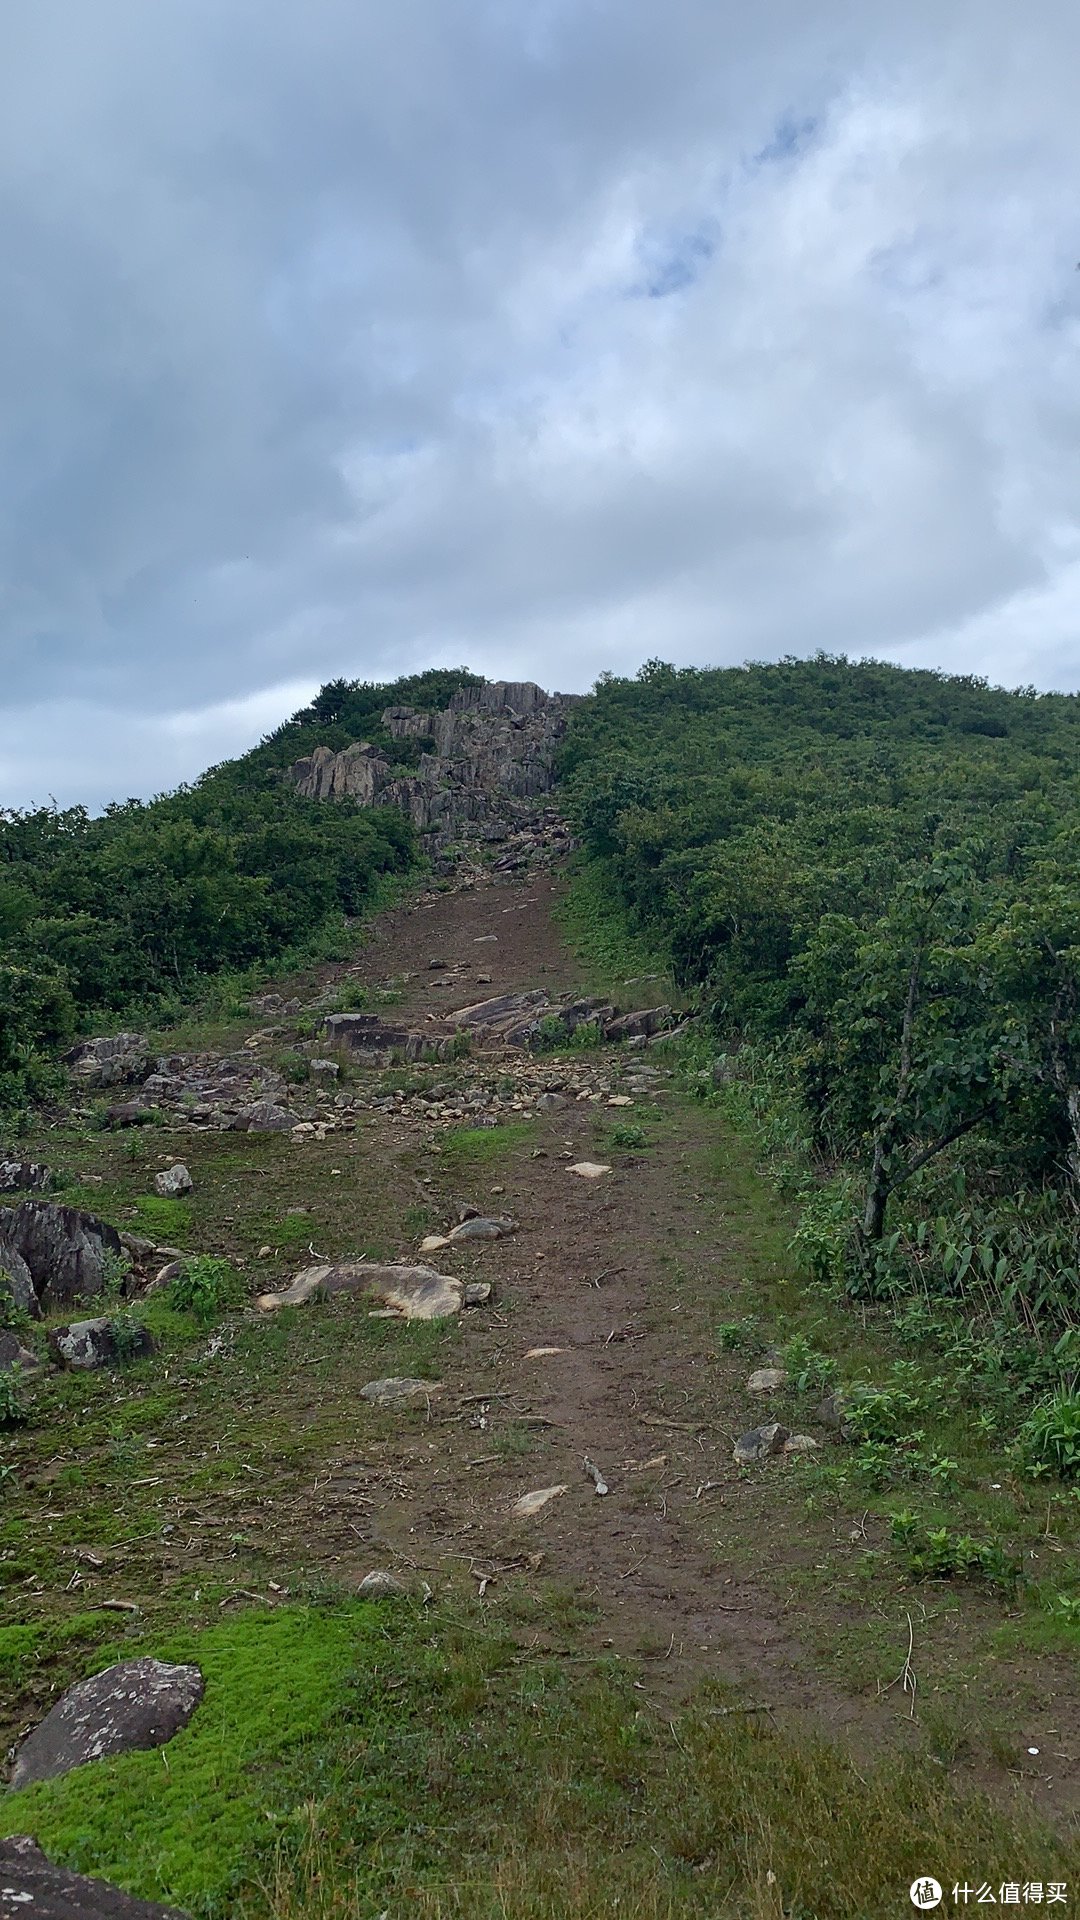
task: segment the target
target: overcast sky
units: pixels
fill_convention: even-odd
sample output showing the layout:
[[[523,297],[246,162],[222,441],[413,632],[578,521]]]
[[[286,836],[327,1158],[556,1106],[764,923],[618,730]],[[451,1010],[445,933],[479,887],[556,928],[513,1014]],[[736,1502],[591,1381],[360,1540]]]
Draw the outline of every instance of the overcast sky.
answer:
[[[583,691],[602,670],[633,671],[645,657],[719,664],[826,648],[1061,688],[1080,687],[1080,112],[1080,11],[1073,1],[931,0],[391,0],[39,0],[7,10],[0,38],[0,804],[87,803],[158,791],[251,744],[333,675],[379,679],[441,663]]]

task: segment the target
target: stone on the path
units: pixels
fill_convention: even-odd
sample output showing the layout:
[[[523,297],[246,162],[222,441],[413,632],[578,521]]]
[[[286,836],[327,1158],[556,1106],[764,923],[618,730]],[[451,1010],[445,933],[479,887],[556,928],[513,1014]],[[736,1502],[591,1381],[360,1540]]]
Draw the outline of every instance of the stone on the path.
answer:
[[[370,1572],[360,1581],[357,1591],[360,1597],[370,1599],[382,1599],[399,1598],[407,1595],[408,1589],[400,1577],[390,1571],[378,1569]]]
[[[524,1355],[524,1359],[529,1360],[558,1355],[567,1350],[561,1346],[547,1345],[531,1347]]]
[[[565,1104],[564,1097],[557,1092],[549,1091],[540,1095],[536,1103],[538,1111],[543,1112],[555,1111]]]
[[[568,1486],[562,1483],[526,1492],[515,1501],[511,1510],[513,1514],[522,1517],[532,1517],[553,1499],[567,1492]]]
[[[112,1666],[70,1688],[18,1749],[11,1781],[12,1789],[57,1777],[93,1760],[131,1751],[159,1747],[186,1726],[204,1694],[203,1674],[194,1665],[173,1665],[145,1657]]]
[[[612,1171],[611,1166],[606,1164],[583,1161],[569,1165],[568,1171],[584,1179],[591,1180],[596,1180]]]
[[[295,1116],[271,1100],[261,1100],[241,1109],[232,1122],[232,1131],[276,1132],[291,1131],[295,1123]]]
[[[151,1069],[152,1061],[146,1036],[138,1033],[122,1032],[117,1035],[98,1037],[77,1043],[63,1057],[74,1079],[86,1088],[102,1088],[127,1082],[142,1081]]]
[[[442,1383],[404,1377],[389,1377],[368,1383],[361,1390],[361,1397],[378,1406],[391,1409],[412,1407],[428,1403],[431,1396],[442,1390]]]
[[[629,1095],[613,1095],[608,1098],[607,1105],[611,1107],[624,1108],[634,1106],[634,1099]]]
[[[27,1920],[189,1920],[180,1910],[136,1898],[105,1881],[72,1872],[51,1864],[31,1836],[20,1835],[0,1840],[0,1914],[25,1915]]]
[[[186,1196],[194,1191],[194,1182],[186,1165],[178,1162],[156,1174],[154,1179],[155,1193],[163,1198],[176,1198]]]
[[[505,1237],[517,1230],[517,1222],[507,1216],[491,1216],[472,1215],[461,1221],[445,1235],[428,1235],[420,1245],[420,1252],[433,1252],[460,1242],[479,1241],[494,1241]]]
[[[83,1299],[93,1298],[102,1293],[109,1255],[120,1257],[122,1244],[115,1229],[87,1212],[45,1201],[27,1199],[14,1208],[0,1213],[0,1268],[12,1278],[17,1303],[32,1314]],[[30,1281],[30,1299],[25,1299],[27,1275]]]
[[[462,1303],[464,1308],[475,1308],[486,1305],[491,1299],[492,1289],[491,1282],[469,1282],[464,1287]]]
[[[353,1293],[380,1300],[393,1318],[430,1320],[449,1316],[461,1310],[463,1295],[461,1283],[425,1266],[396,1266],[363,1262],[343,1262],[310,1267],[299,1273],[284,1292],[260,1295],[255,1303],[261,1311],[273,1311],[283,1306],[302,1305],[312,1300]]]
[[[790,1436],[788,1429],[779,1423],[772,1422],[754,1429],[740,1437],[735,1446],[733,1456],[737,1464],[746,1465],[757,1463],[782,1452]]]
[[[0,1159],[0,1193],[23,1191],[41,1191],[47,1188],[51,1179],[51,1170],[47,1165],[31,1161],[24,1161],[11,1156]]]
[[[785,1443],[783,1450],[786,1455],[806,1455],[819,1450],[819,1442],[812,1436],[805,1434],[791,1434]]]
[[[784,1388],[788,1382],[788,1375],[786,1369],[780,1366],[770,1366],[759,1369],[752,1373],[747,1381],[747,1392],[756,1395],[771,1394]]]
[[[106,1315],[52,1328],[48,1336],[49,1351],[61,1367],[76,1370],[93,1370],[110,1365],[147,1357],[156,1351],[156,1344],[148,1330],[134,1322],[119,1335],[113,1320]]]

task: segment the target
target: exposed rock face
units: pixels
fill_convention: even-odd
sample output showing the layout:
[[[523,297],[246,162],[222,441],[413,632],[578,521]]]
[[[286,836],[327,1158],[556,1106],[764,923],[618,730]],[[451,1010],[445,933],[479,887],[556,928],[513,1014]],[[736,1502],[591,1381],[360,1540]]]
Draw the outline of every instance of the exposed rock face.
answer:
[[[149,1070],[151,1062],[146,1036],[135,1033],[124,1032],[116,1035],[95,1038],[78,1043],[64,1057],[75,1079],[87,1088],[99,1088],[141,1080]]]
[[[387,1068],[397,1060],[415,1062],[425,1058],[445,1059],[452,1054],[456,1036],[465,1034],[478,1048],[534,1048],[544,1043],[544,1022],[557,1022],[568,1035],[583,1026],[599,1027],[605,1039],[623,1040],[661,1032],[674,1023],[672,1008],[666,1006],[620,1015],[610,1003],[598,998],[582,998],[569,995],[554,1000],[542,989],[500,995],[462,1007],[418,1029],[388,1021],[373,1013],[342,1013],[326,1016],[323,1027],[326,1044],[359,1054],[366,1064]]]
[[[17,1207],[0,1213],[0,1269],[12,1278],[16,1301],[32,1314],[83,1299],[95,1298],[102,1292],[108,1255],[120,1256],[121,1242],[115,1229],[91,1215],[72,1208],[38,1200],[25,1200]],[[30,1298],[25,1297],[27,1279],[30,1283]]]
[[[306,797],[398,806],[437,847],[446,845],[464,828],[483,826],[480,839],[523,841],[536,834],[535,808],[528,805],[552,791],[555,753],[578,695],[548,694],[532,683],[499,682],[458,691],[445,711],[430,714],[403,707],[386,709],[382,721],[395,740],[431,739],[432,749],[422,754],[416,774],[395,777],[390,760],[374,745],[358,741],[338,753],[322,746],[289,768],[290,777]],[[524,845],[508,851],[507,867],[525,863]],[[565,843],[566,831],[553,814],[551,825]]]
[[[204,1683],[198,1667],[166,1664],[147,1657],[110,1667],[69,1689],[18,1749],[11,1781],[12,1789],[56,1777],[90,1761],[133,1750],[159,1747],[186,1725],[203,1695]]]
[[[31,1836],[18,1835],[0,1842],[0,1908],[4,1913],[25,1914],[36,1920],[187,1920],[180,1910],[137,1899],[107,1882],[71,1872],[51,1864]]]

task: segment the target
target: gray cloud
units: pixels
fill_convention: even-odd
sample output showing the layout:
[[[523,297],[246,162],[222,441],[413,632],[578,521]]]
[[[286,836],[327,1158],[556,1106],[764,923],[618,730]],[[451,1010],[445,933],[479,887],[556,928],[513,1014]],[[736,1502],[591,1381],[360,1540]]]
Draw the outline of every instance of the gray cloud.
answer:
[[[446,660],[576,688],[652,654],[699,663],[833,647],[1060,687],[1080,684],[1080,403],[1077,392],[1080,131],[1073,97],[1080,19],[1058,0],[1026,18],[997,0],[969,9],[835,0],[813,9],[778,0],[748,10],[704,0],[407,1],[367,10],[343,0],[158,0],[41,0],[6,25],[0,99],[0,645],[7,697],[0,719],[0,798],[10,804],[149,793],[248,743],[332,673],[380,677]]]

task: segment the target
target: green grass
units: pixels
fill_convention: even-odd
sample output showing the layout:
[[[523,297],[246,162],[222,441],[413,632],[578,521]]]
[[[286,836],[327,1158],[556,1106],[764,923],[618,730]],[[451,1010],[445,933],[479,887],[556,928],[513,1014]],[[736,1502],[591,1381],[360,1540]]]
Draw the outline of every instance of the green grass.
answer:
[[[535,1121],[528,1120],[504,1123],[492,1128],[462,1126],[449,1129],[436,1150],[444,1168],[460,1175],[486,1168],[503,1159],[531,1141],[534,1136]]]
[[[568,886],[555,914],[569,943],[588,972],[592,990],[609,994],[620,1004],[653,1004],[668,1000],[682,1001],[673,979],[668,955],[646,932],[632,929],[606,869],[580,855],[573,865]]]
[[[947,1771],[963,1744],[941,1716],[928,1733],[928,1747],[861,1768],[821,1739],[790,1734],[766,1715],[744,1715],[733,1695],[709,1688],[677,1719],[651,1700],[646,1668],[609,1658],[568,1666],[557,1656],[522,1656],[515,1634],[473,1605],[379,1609],[346,1600],[326,1607],[257,1609],[200,1633],[175,1633],[140,1649],[200,1664],[207,1695],[187,1728],[164,1749],[97,1763],[4,1802],[2,1831],[33,1830],[52,1856],[148,1897],[178,1901],[194,1914],[241,1920],[364,1920],[385,1910],[455,1920],[596,1920],[613,1913],[649,1920],[808,1917],[825,1920],[895,1916],[916,1872],[998,1882],[1028,1871],[1068,1881],[1080,1870],[1080,1858],[1018,1804],[1011,1814],[954,1788]],[[560,1632],[558,1607],[546,1612],[547,1633]]]

